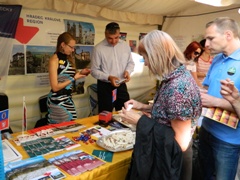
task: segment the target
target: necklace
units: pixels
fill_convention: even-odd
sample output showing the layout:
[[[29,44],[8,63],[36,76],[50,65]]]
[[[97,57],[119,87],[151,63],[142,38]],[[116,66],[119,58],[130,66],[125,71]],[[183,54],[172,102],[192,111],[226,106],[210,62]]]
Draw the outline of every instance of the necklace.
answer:
[[[203,54],[200,58],[205,62],[209,62],[211,58],[211,56],[210,55],[206,55],[208,56],[207,58],[205,54],[203,57]]]

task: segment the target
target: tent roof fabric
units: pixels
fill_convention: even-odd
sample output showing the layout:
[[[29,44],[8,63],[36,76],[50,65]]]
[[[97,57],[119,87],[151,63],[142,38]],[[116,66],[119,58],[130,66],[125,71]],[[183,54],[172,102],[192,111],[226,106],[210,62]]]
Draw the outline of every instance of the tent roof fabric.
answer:
[[[114,21],[131,23],[149,25],[161,25],[163,21],[163,17],[169,15],[176,15],[182,11],[186,10],[195,6],[203,6],[203,9],[209,8],[209,6],[202,4],[197,3],[192,0],[0,0],[0,4],[18,4],[23,6],[23,8],[35,9],[48,10],[53,10],[59,12],[70,13],[74,14],[85,15],[93,17],[100,17],[109,20]]]

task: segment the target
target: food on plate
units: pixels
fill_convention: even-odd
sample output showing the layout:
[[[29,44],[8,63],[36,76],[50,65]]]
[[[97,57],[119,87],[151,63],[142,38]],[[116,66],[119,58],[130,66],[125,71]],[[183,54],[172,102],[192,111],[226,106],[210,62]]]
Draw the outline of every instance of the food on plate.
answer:
[[[98,139],[97,142],[98,145],[110,151],[116,152],[121,151],[132,149],[134,144],[135,144],[135,133],[130,130],[117,130],[106,136],[104,136]]]

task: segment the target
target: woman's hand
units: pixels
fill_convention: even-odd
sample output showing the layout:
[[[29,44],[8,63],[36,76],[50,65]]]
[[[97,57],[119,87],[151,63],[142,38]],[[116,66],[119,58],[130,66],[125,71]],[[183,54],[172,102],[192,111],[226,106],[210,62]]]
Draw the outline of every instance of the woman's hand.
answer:
[[[127,110],[130,103],[133,109],[138,109],[136,110],[142,109],[142,108],[144,104],[132,99],[130,100],[129,100],[126,102],[124,104],[125,110],[126,108]]]
[[[87,68],[83,69],[81,71],[76,73],[74,77],[75,80],[88,76],[91,72],[91,70]]]
[[[80,71],[80,74],[88,76],[91,72],[91,70],[87,68],[83,69]]]
[[[135,126],[138,122],[141,116],[140,114],[135,111],[131,110],[128,111],[124,108],[122,108],[122,113],[119,113],[119,116],[123,118],[124,121],[126,121],[131,124],[135,124]]]
[[[76,80],[87,76],[85,75],[84,75],[79,72],[75,74],[74,77],[75,81]]]

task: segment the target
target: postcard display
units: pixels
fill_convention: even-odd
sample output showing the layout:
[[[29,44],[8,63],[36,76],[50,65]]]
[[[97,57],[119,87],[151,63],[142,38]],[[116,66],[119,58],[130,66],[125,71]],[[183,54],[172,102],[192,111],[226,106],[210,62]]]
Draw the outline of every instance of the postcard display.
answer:
[[[39,180],[48,179],[57,180],[62,179],[66,177],[57,167],[49,162],[42,156],[36,156],[38,157],[30,158],[28,159],[15,162],[11,162],[6,165],[8,166],[5,166],[5,178],[6,180],[11,179],[24,179]]]
[[[34,151],[37,151],[36,154],[30,153],[31,158],[26,159],[24,160],[14,161],[7,163],[4,167],[5,180],[12,179],[15,177],[23,179],[39,180],[46,179],[52,179],[56,180],[58,179],[62,179],[66,177],[59,169],[62,170],[70,175],[76,176],[105,164],[105,162],[81,150],[71,151],[68,152],[47,160],[40,154],[46,154],[50,151],[44,150],[40,147],[40,150],[34,149]],[[63,146],[62,143],[58,141],[58,145],[55,151],[51,149],[51,152],[55,152],[62,149],[66,148],[65,142]],[[57,139],[62,139],[59,141],[65,141],[66,139],[63,135]],[[24,144],[24,150],[29,149],[29,145],[27,148]],[[72,146],[73,149],[73,145],[67,145],[68,147]],[[50,136],[47,141],[49,141]],[[45,139],[47,138],[42,138]]]
[[[76,151],[70,152],[68,152],[62,155],[49,159],[49,161],[52,165],[53,164],[66,172],[71,175],[78,175],[83,173],[89,170],[91,170],[99,166],[104,164],[105,162],[102,161],[89,154],[84,152],[80,150]]]
[[[110,127],[103,127],[96,125],[83,130],[80,130],[84,127],[83,125],[71,122],[59,123],[57,126],[45,126],[28,131],[30,134],[28,139],[18,141],[17,144],[20,143],[30,158],[21,161],[22,157],[13,146],[9,146],[20,156],[15,156],[14,159],[10,159],[4,166],[5,179],[15,179],[15,177],[23,179],[39,180],[46,179],[52,179],[56,180],[65,178],[67,176],[61,172],[65,172],[71,176],[76,176],[88,171],[90,171],[108,162],[112,162],[112,157],[114,152],[126,151],[133,148],[135,137],[135,133],[131,129],[127,127],[118,126],[118,128],[109,126]],[[69,132],[73,132],[78,131],[80,135],[79,138],[83,135],[87,135],[96,140],[96,144],[106,150],[94,150],[93,155],[80,150],[74,150],[73,148],[81,146],[73,136],[73,140],[63,135],[58,134]],[[43,155],[63,150],[71,150],[64,153],[46,160]],[[11,144],[5,139],[6,145]],[[52,137],[53,134],[60,135],[56,137]],[[87,142],[83,140],[84,143],[88,144]],[[15,142],[13,138],[13,142]]]
[[[44,179],[61,179],[67,177],[58,169],[62,170],[70,175],[78,175],[104,164],[105,162],[87,153],[80,150],[75,151],[71,151],[52,158],[48,161],[42,156],[48,154],[55,152],[65,150],[73,150],[73,148],[81,146],[80,144],[70,139],[62,134],[69,132],[75,132],[86,127],[83,125],[72,121],[70,122],[65,122],[55,125],[49,125],[34,129],[28,131],[29,134],[20,135],[21,137],[25,137],[24,140],[18,137],[12,141],[19,145],[21,145],[28,155],[29,155],[30,159],[21,160],[22,156],[7,140],[3,140],[3,149],[5,158],[4,159],[4,173],[5,179],[14,179],[14,177],[21,177],[21,179],[29,179],[33,180]],[[60,135],[54,138],[53,139],[52,135]],[[106,130],[101,133],[104,134],[109,131]],[[97,130],[97,128],[95,132],[96,134]]]

